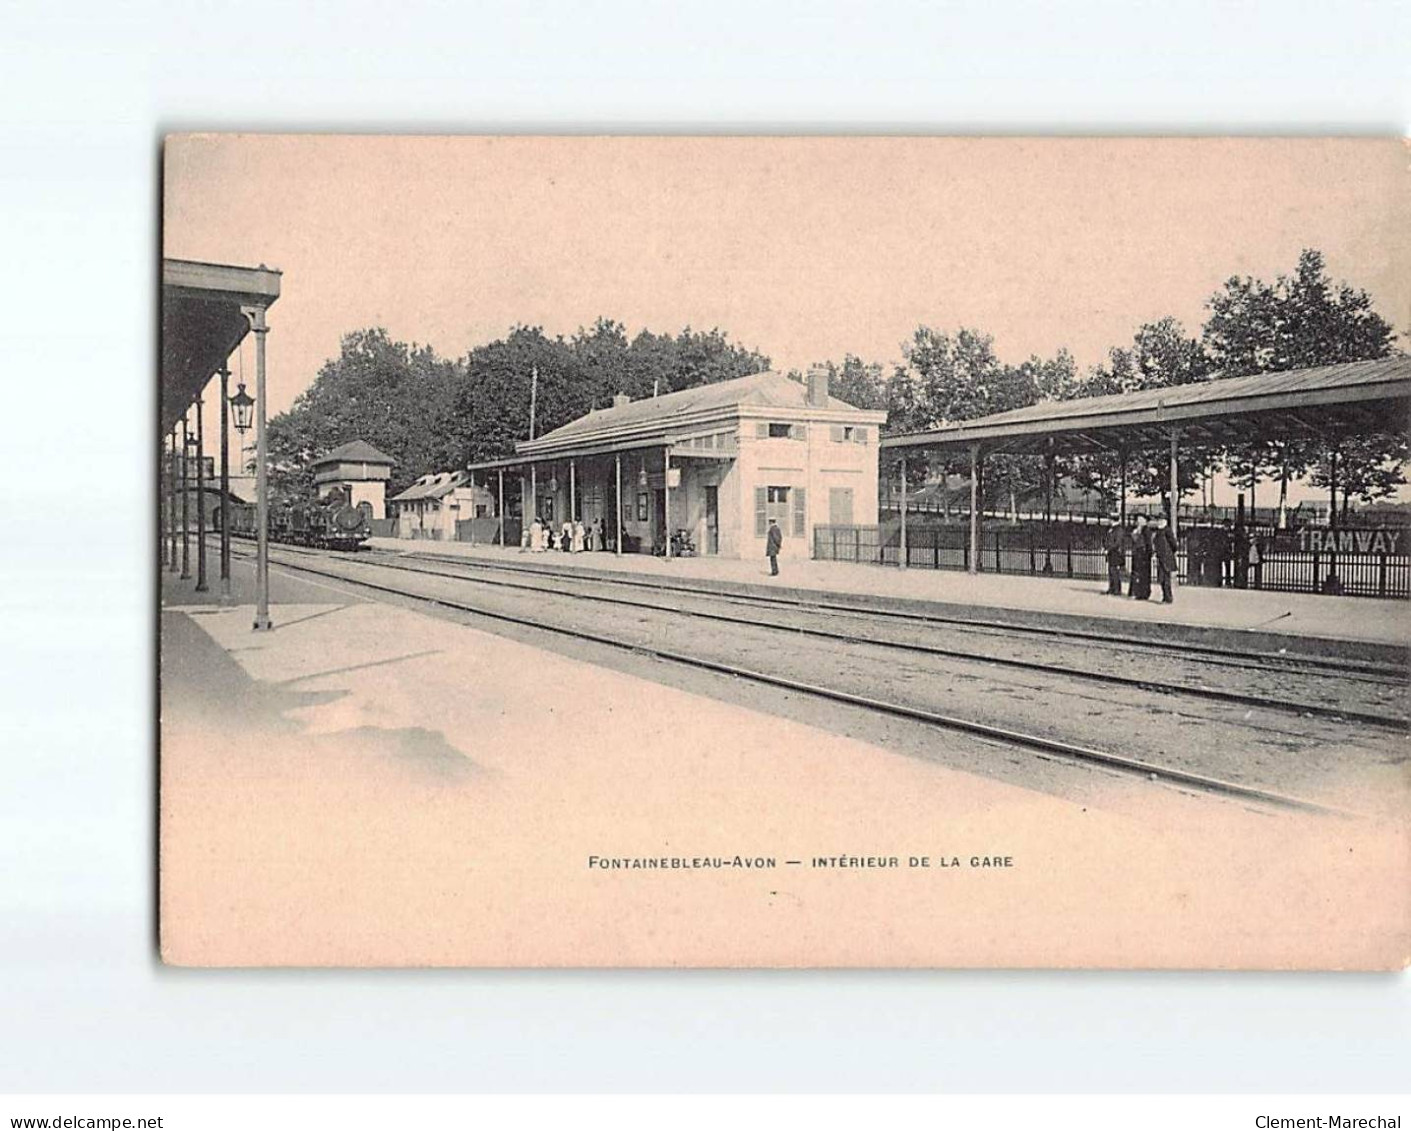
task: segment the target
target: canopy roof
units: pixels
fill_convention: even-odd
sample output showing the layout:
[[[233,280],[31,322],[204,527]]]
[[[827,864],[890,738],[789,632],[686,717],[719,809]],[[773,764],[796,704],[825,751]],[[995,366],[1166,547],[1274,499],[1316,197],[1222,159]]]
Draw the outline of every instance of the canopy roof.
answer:
[[[1049,401],[924,432],[886,437],[880,446],[887,449],[966,450],[977,443],[983,452],[1043,452],[1068,453],[1104,449],[1138,450],[1168,445],[1174,429],[1184,442],[1220,444],[1258,436],[1331,436],[1407,430],[1411,408],[1411,358],[1400,356],[1376,360],[1283,371],[1069,401]]]
[[[165,258],[162,263],[161,416],[161,431],[164,435],[177,423],[215,373],[235,351],[251,327],[246,309],[266,310],[280,295],[281,272],[262,266],[255,268]]]

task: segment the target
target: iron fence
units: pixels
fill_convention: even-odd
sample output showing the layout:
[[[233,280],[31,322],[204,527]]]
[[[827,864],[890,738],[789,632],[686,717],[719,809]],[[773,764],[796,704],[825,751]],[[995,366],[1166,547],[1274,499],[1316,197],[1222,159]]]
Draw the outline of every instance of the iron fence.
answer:
[[[1411,556],[1406,553],[1302,550],[1285,535],[1254,531],[1250,538],[1256,548],[1244,577],[1247,588],[1304,593],[1337,592],[1344,595],[1390,598],[1411,598]],[[991,526],[980,531],[978,571],[1015,575],[1052,576],[1098,581],[1108,578],[1103,527],[1090,524],[1058,522]],[[901,557],[900,522],[894,520],[877,525],[821,525],[814,527],[814,559],[898,567]],[[969,569],[971,549],[968,525],[908,524],[906,554],[907,568],[955,570]],[[1212,562],[1200,534],[1210,530],[1197,528],[1197,536],[1181,535],[1176,568],[1183,585],[1236,585],[1236,573],[1230,550]],[[1329,585],[1330,574],[1337,578],[1334,587]]]

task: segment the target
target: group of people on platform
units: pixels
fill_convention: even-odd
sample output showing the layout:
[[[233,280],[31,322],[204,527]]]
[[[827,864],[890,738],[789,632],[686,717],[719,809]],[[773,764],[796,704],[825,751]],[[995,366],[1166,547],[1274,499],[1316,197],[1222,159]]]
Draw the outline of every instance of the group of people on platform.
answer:
[[[1177,542],[1165,515],[1158,515],[1150,524],[1145,515],[1136,515],[1129,530],[1123,527],[1116,516],[1110,517],[1104,540],[1108,569],[1108,595],[1123,596],[1123,570],[1130,557],[1129,582],[1126,595],[1131,599],[1148,600],[1152,595],[1152,568],[1154,563],[1163,603],[1173,603],[1175,579],[1177,571]]]
[[[527,526],[523,527],[521,535],[521,551],[537,552],[558,551],[573,553],[608,549],[603,519],[599,519],[596,524],[585,524],[580,520],[565,520],[557,530],[550,522],[540,520],[537,516]]]

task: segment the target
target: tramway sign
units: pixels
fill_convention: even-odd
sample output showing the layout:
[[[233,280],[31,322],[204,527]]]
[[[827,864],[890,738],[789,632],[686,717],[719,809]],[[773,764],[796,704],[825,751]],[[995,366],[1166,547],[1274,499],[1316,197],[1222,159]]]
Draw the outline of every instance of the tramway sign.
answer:
[[[1351,553],[1394,554],[1407,552],[1402,543],[1404,531],[1387,529],[1353,529],[1309,528],[1297,531],[1298,549],[1302,551]]]

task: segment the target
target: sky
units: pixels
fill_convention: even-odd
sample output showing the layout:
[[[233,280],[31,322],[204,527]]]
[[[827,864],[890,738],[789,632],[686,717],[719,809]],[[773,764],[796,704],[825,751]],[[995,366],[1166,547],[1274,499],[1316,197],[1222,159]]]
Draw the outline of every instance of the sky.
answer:
[[[853,354],[889,366],[920,323],[951,332],[966,325],[993,335],[1000,358],[1013,362],[1067,348],[1082,367],[1100,362],[1143,323],[1171,314],[1198,333],[1205,300],[1232,274],[1272,278],[1292,270],[1303,247],[1323,250],[1331,277],[1370,291],[1378,311],[1406,335],[1411,326],[1411,208],[1405,143],[1392,139],[1121,139],[402,137],[227,135],[172,136],[164,154],[164,256],[280,268],[283,290],[269,317],[270,411],[286,409],[350,331],[374,325],[454,358],[524,322],[564,336],[602,316],[658,332],[719,327],[784,370]],[[254,376],[250,343],[231,366]]]

